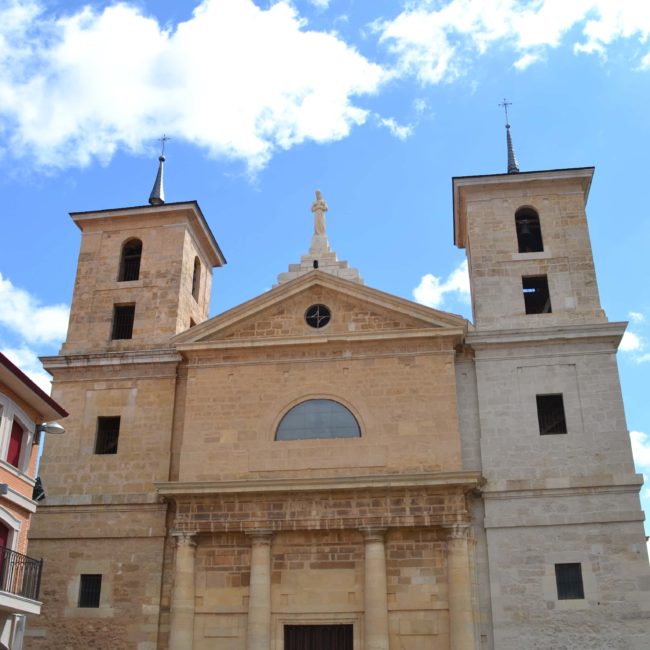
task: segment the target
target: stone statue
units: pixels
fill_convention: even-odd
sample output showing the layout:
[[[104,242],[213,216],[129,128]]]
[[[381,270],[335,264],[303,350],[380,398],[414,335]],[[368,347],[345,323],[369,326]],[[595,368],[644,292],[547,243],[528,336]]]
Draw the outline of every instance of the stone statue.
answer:
[[[316,199],[312,205],[311,210],[314,215],[314,235],[326,235],[326,228],[325,213],[328,209],[327,205],[322,196],[320,190],[316,190]]]

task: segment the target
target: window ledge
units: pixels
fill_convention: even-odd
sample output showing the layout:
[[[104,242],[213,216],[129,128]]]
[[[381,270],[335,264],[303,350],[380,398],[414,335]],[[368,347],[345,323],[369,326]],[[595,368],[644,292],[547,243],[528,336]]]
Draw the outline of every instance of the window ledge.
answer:
[[[29,484],[33,488],[35,484],[35,479],[14,466],[6,461],[0,459],[0,469],[3,469],[13,475]]]
[[[523,261],[532,260],[549,259],[553,256],[551,251],[545,249],[545,251],[525,253],[512,253],[512,261]]]

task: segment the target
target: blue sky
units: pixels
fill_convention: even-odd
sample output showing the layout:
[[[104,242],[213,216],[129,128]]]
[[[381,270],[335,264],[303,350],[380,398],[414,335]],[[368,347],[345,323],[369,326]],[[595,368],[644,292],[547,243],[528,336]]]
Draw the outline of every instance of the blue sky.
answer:
[[[516,1],[512,0],[323,0],[267,1],[237,0],[106,2],[0,0],[0,183],[3,254],[0,265],[0,348],[40,381],[45,379],[35,355],[56,353],[65,334],[80,236],[67,212],[145,204],[155,176],[160,134],[168,133],[165,188],[168,201],[198,200],[229,262],[215,272],[212,316],[264,291],[308,248],[312,228],[310,206],[317,187],[329,204],[328,233],[333,248],[359,270],[369,286],[470,317],[463,253],[452,244],[451,176],[505,172],[506,158],[502,97],[510,99],[513,138],[522,171],[596,165],[588,213],[602,303],[610,319],[631,321],[619,358],[626,409],[638,470],[650,475],[650,415],[646,405],[650,371],[650,295],[647,270],[650,229],[647,204],[650,85],[650,4],[631,0]],[[641,493],[648,511],[650,490]]]

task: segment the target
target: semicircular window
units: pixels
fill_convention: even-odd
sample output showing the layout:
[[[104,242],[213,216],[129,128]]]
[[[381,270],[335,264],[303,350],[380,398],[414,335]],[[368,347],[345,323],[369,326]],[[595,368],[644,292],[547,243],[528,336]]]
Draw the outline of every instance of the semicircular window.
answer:
[[[276,440],[289,440],[341,438],[352,438],[361,436],[360,428],[355,417],[346,407],[335,401],[326,399],[315,399],[302,402],[287,412],[280,422],[276,434]]]

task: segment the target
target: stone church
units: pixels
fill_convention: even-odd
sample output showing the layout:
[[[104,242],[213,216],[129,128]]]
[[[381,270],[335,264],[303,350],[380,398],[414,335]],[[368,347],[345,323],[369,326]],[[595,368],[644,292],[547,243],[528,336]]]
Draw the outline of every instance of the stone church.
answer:
[[[473,322],[365,286],[357,270],[338,260],[327,238],[325,201],[319,192],[313,205],[314,233],[308,253],[281,275],[275,288],[214,318],[208,318],[212,271],[226,261],[197,202],[163,202],[162,161],[149,205],[70,214],[82,236],[67,339],[58,355],[43,360],[53,377],[53,396],[70,412],[64,436],[48,439],[41,474],[46,494],[31,528],[30,554],[44,559],[42,616],[29,620],[24,647],[34,650],[477,650],[644,649],[650,648],[650,577],[639,498],[642,479],[634,470],[615,357],[626,323],[609,322],[600,305],[585,212],[593,167],[453,178],[454,243],[468,253]]]

